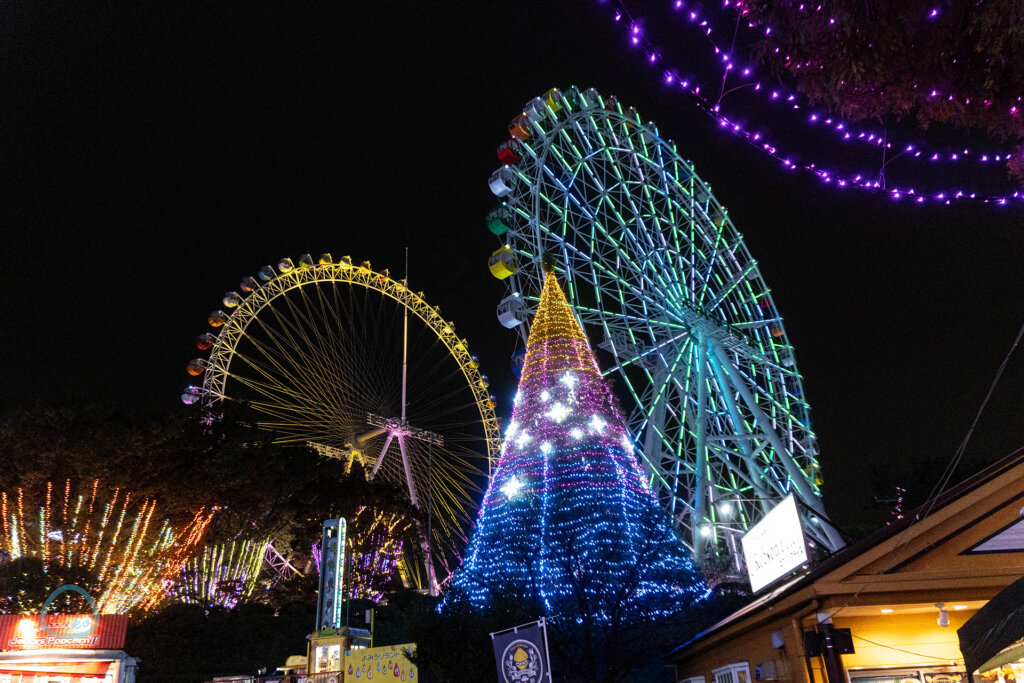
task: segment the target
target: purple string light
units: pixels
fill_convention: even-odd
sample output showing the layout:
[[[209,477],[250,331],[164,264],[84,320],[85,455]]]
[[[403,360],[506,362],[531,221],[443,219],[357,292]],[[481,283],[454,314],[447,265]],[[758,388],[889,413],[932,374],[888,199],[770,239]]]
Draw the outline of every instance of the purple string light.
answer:
[[[875,174],[880,179],[872,180],[870,171],[847,177],[824,170],[813,163],[799,163],[791,160],[791,155],[783,155],[776,146],[764,141],[761,133],[749,130],[740,123],[730,120],[722,111],[720,101],[713,103],[701,94],[700,86],[691,84],[688,79],[679,80],[677,69],[662,64],[661,51],[643,36],[639,21],[635,20],[620,0],[616,4],[615,21],[620,23],[625,19],[631,44],[642,49],[647,57],[647,63],[665,69],[664,84],[675,85],[692,97],[700,109],[719,122],[720,126],[758,148],[761,152],[778,159],[785,168],[802,171],[816,175],[823,182],[841,188],[852,187],[888,195],[894,200],[908,198],[920,205],[930,200],[948,204],[958,201],[971,200],[1004,205],[1010,200],[1024,200],[1024,193],[1018,190],[1004,196],[958,190],[935,192],[923,192],[911,187],[894,187],[885,185],[882,172]],[[851,124],[838,118],[822,116],[812,112],[808,119],[811,124],[822,123],[837,133],[844,141],[857,140],[880,148],[893,149],[893,144],[883,135],[861,130],[850,130]],[[968,147],[959,152],[947,153],[932,152],[927,158],[931,162],[976,159],[982,164],[992,161],[1005,161],[1011,157],[1007,152],[972,154]],[[768,101],[789,103],[787,109],[798,110],[802,108],[795,94],[776,87],[769,92]],[[698,25],[709,40],[712,30],[710,23],[694,11],[688,11],[689,21]],[[737,70],[737,66],[729,55],[711,41],[715,53],[722,55],[726,73]],[[921,158],[927,151],[912,144],[902,145],[902,153],[911,158]],[[762,93],[762,82],[752,81],[739,87],[752,86],[754,91]],[[685,9],[685,0],[673,0],[673,6],[678,10]],[[750,75],[754,72],[749,66],[738,70],[745,75]]]
[[[802,3],[795,7],[797,11],[806,14],[822,12],[825,7],[821,4],[815,4],[812,10],[807,3]],[[951,102],[960,99],[951,92],[941,91],[937,88],[933,88],[930,93],[930,97],[944,97]],[[939,8],[934,7],[923,17],[927,22],[936,19],[940,13]],[[742,16],[745,11],[744,0],[736,0],[734,9]],[[1017,106],[1011,106],[1007,115],[1017,116]],[[772,28],[766,24],[764,34],[769,36],[772,32]],[[722,10],[729,8],[731,3],[727,0],[723,1]],[[829,17],[829,25],[835,26],[837,22],[835,17]],[[965,97],[963,101],[965,105],[970,105],[970,98]],[[748,22],[747,26],[751,29],[756,28],[754,24]],[[682,6],[684,2],[676,1],[676,8]],[[1017,97],[1018,102],[1024,101],[1021,97]],[[780,52],[777,47],[774,52]],[[801,64],[795,67],[800,68]],[[990,103],[986,101],[986,106]]]
[[[858,129],[855,123],[844,121],[837,117],[825,117],[813,112],[809,119],[809,123],[823,122],[823,127],[835,133],[842,140],[854,140],[878,147],[894,148],[894,143],[888,142],[886,136],[868,129]],[[923,157],[929,161],[967,161],[978,158],[978,163],[984,163],[990,159],[1001,160],[1008,159],[1013,154],[1012,150],[992,151],[971,155],[968,148],[961,153],[953,152],[936,152],[923,148],[919,149],[912,145],[897,145],[911,148],[913,158]],[[757,81],[753,68],[733,62],[731,55],[718,46],[711,37],[713,31],[707,20],[700,20],[700,27],[710,43],[714,53],[722,56],[725,72],[734,71],[751,80],[745,84],[735,87],[729,91],[748,86],[752,84],[756,85],[755,91],[761,91],[761,83]],[[798,104],[797,99],[799,94],[795,91],[787,91],[782,85],[776,85],[768,101],[783,101],[797,104],[786,109],[791,111],[810,108],[809,103]],[[701,17],[691,10],[688,14],[690,25]],[[686,4],[681,0],[674,0],[673,7],[680,9]],[[929,95],[936,97],[943,95],[936,88]],[[1011,107],[1011,115],[1017,115],[1017,107]],[[728,8],[731,4],[726,0],[722,8]],[[772,30],[769,26],[765,34],[770,34]],[[970,104],[970,98],[965,98],[965,104]],[[947,95],[947,99],[954,100],[953,95]],[[736,3],[738,9],[743,3]],[[753,28],[753,24],[748,24],[748,28]]]

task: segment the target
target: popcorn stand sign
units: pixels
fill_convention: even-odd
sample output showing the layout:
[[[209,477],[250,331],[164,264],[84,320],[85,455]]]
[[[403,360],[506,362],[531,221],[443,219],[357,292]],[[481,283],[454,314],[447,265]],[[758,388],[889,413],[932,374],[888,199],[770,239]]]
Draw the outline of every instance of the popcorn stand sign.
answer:
[[[62,648],[67,649],[117,649],[123,647],[128,619],[127,615],[110,615],[97,613],[93,599],[80,587],[66,584],[54,591],[45,602],[42,613],[35,615],[24,615],[10,614],[0,615],[0,650],[8,651]],[[54,599],[63,592],[76,592],[81,594],[93,610],[93,614],[52,614],[47,612]]]
[[[101,680],[110,683],[133,683],[137,661],[123,652],[129,616],[116,614],[99,614],[91,597],[79,586],[65,585],[54,591],[44,605],[41,614],[0,614],[0,680],[48,680],[68,681]],[[79,614],[47,613],[55,597],[68,591],[82,594],[93,613]]]

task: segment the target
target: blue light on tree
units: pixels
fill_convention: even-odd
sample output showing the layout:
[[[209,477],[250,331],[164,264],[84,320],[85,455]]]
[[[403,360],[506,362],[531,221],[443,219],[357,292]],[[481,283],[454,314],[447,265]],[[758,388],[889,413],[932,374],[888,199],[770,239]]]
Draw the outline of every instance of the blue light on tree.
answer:
[[[696,574],[687,553],[661,510],[634,454],[633,446],[608,384],[602,378],[586,338],[556,280],[549,271],[529,339],[519,389],[500,458],[484,498],[475,531],[462,567],[455,574],[446,600],[466,599],[479,608],[493,603],[495,598],[511,598],[537,607],[549,615],[573,615],[577,618],[636,619],[675,612],[706,596],[709,591]]]

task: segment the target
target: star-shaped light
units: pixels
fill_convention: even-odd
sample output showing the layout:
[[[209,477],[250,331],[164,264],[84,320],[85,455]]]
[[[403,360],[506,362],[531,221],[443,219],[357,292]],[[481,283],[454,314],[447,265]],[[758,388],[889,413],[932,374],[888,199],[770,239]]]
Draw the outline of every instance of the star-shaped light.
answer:
[[[546,402],[550,400],[551,396],[549,392],[545,390],[541,392],[540,397],[541,401]]]
[[[546,414],[549,419],[553,420],[556,424],[561,424],[571,412],[571,409],[560,402],[555,402]]]
[[[521,449],[530,441],[532,437],[523,429],[516,437],[514,442],[517,448]]]
[[[579,380],[571,371],[567,371],[559,380],[562,384],[566,385],[570,390],[574,388],[576,384]]]
[[[571,429],[570,434],[573,439],[578,440],[582,439],[584,433],[582,429],[577,427]]]
[[[545,442],[541,444],[540,449],[545,455],[549,454],[553,448],[551,442]]]
[[[502,493],[509,499],[514,498],[525,485],[524,483],[520,481],[513,475],[501,488]]]
[[[599,434],[602,433],[607,424],[605,420],[599,415],[595,414],[592,417],[588,425],[592,430]]]

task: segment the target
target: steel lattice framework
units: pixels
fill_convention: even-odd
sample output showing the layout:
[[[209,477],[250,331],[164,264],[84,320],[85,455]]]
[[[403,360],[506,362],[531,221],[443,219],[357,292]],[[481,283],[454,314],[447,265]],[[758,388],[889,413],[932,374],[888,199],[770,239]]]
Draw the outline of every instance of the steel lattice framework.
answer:
[[[232,312],[214,311],[208,320],[220,333],[200,335],[196,344],[210,354],[189,363],[190,374],[203,374],[203,386],[186,389],[183,401],[215,404],[223,399],[244,397],[262,417],[261,427],[275,431],[277,444],[313,444],[320,453],[360,461],[367,470],[408,490],[412,504],[429,511],[431,541],[423,540],[432,590],[457,566],[486,476],[500,449],[500,436],[492,397],[465,340],[421,295],[365,262],[357,267],[347,256],[336,263],[326,254],[316,261],[304,254],[297,265],[284,258],[275,270],[266,265],[256,277],[242,279],[241,294],[229,291],[223,302]],[[421,388],[411,388],[409,421],[399,409],[396,390],[402,365],[401,316],[420,321],[410,358]],[[445,574],[434,580],[430,554]],[[388,450],[394,436],[403,447]],[[396,334],[383,330],[397,321]]]
[[[564,276],[567,295],[590,335],[608,355],[600,360],[613,379],[653,487],[705,569],[731,562],[734,571],[742,565],[737,538],[790,491],[801,501],[806,534],[832,550],[843,544],[835,530],[824,522],[816,441],[795,357],[769,289],[727,213],[669,140],[631,109],[590,89],[561,91],[554,89],[530,102],[510,126],[511,139],[498,149],[503,165],[490,177],[491,190],[504,200],[488,217],[488,225],[505,243],[491,258],[492,273],[508,276],[509,290],[497,309],[505,327],[519,327],[525,341],[526,320],[537,304],[543,280],[542,260],[552,260]]]

